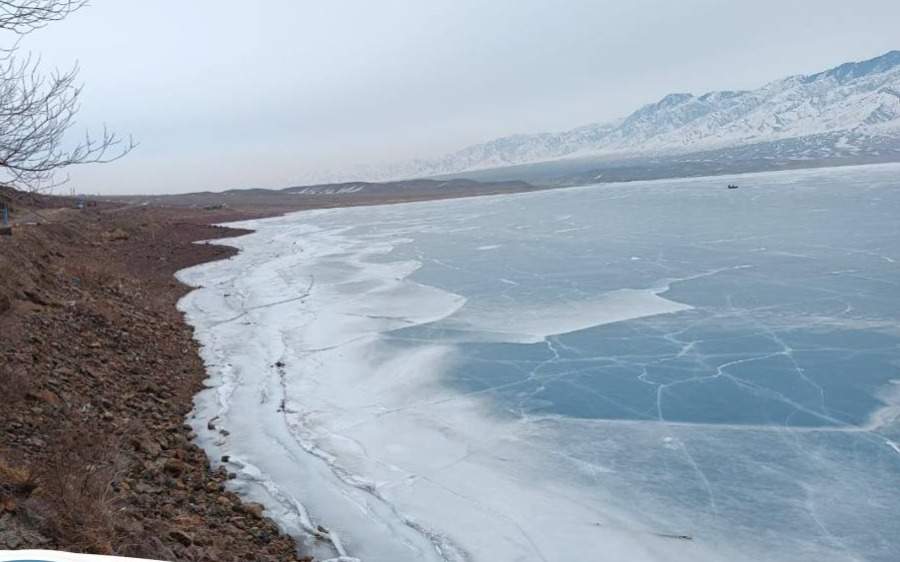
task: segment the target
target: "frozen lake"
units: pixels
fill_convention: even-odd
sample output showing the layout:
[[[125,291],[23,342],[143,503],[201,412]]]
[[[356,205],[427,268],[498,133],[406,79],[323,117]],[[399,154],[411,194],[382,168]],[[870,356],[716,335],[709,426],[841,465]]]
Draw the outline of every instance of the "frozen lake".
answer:
[[[307,212],[236,224],[257,232],[226,242],[241,249],[238,257],[181,271],[178,277],[198,288],[180,303],[203,346],[211,388],[197,396],[194,425],[212,459],[228,454],[238,490],[266,504],[271,514],[322,559],[350,556],[370,562],[435,561],[897,561],[900,554],[900,164],[596,186],[519,195]]]

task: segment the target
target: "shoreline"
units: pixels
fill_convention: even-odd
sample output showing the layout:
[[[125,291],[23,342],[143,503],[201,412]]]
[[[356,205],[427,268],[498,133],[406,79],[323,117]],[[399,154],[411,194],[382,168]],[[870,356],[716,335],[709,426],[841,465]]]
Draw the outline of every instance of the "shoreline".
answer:
[[[190,284],[181,278],[183,273],[195,268],[227,260],[240,254],[241,248],[228,241],[257,233],[257,229],[229,226],[256,220],[274,219],[292,214],[323,209],[312,208],[292,210],[273,215],[239,219],[215,224],[216,227],[233,231],[224,236],[206,240],[197,240],[197,244],[213,245],[224,250],[225,256],[189,265],[175,272],[173,276],[187,290],[177,301],[176,306],[185,323],[193,332],[198,355],[203,362],[206,373],[202,387],[193,397],[191,410],[185,417],[185,423],[193,427],[194,441],[207,455],[216,469],[228,471],[228,467],[240,472],[229,481],[239,483],[229,488],[244,502],[265,507],[263,513],[276,522],[281,532],[292,538],[302,552],[305,538],[317,543],[328,544],[335,554],[326,560],[359,561],[348,554],[338,533],[313,522],[304,504],[294,498],[291,512],[287,518],[274,513],[272,502],[279,503],[273,496],[279,496],[280,490],[267,488],[264,481],[257,482],[246,475],[259,470],[246,459],[239,459],[231,455],[218,455],[207,445],[216,435],[220,439],[226,439],[230,432],[219,427],[225,412],[220,410],[215,415],[203,417],[199,403],[205,394],[216,392],[229,383],[219,381],[222,377],[214,372],[203,356],[204,345],[197,336],[197,328],[190,323],[184,303],[190,296],[205,287]],[[381,204],[399,204],[407,201],[398,201]],[[203,432],[207,432],[213,437],[205,438]],[[266,505],[265,499],[273,500]],[[206,440],[207,446],[201,445]]]
[[[201,444],[215,457],[228,456],[226,466],[239,474],[234,486],[252,501],[260,501],[289,532],[324,549],[334,528],[346,542],[347,552],[335,543],[335,553],[314,552],[323,559],[336,555],[395,559],[398,539],[421,560],[475,560],[490,541],[496,554],[537,555],[557,534],[515,518],[535,505],[566,505],[569,522],[604,521],[585,538],[585,548],[618,547],[629,551],[636,542],[649,543],[637,548],[636,560],[652,559],[651,551],[671,548],[671,536],[629,523],[620,509],[606,504],[603,515],[566,500],[575,493],[564,486],[553,486],[553,491],[519,488],[518,478],[507,478],[506,460],[493,457],[458,464],[460,450],[503,427],[503,433],[516,429],[488,414],[481,402],[438,388],[438,379],[415,373],[432,372],[439,346],[388,364],[361,363],[369,349],[366,336],[334,336],[330,327],[292,323],[296,318],[285,308],[270,309],[268,303],[290,303],[291,282],[273,273],[266,263],[251,260],[261,249],[252,236],[236,244],[241,249],[236,264],[216,262],[178,273],[180,278],[200,288],[180,303],[204,344],[203,355],[210,369],[210,387],[195,398],[196,416],[193,423]],[[495,537],[471,530],[464,536],[456,526],[443,527],[435,512],[416,510],[402,491],[393,492],[395,485],[416,480],[429,489],[419,491],[429,503],[476,520]],[[477,488],[445,490],[441,484],[431,483],[435,466],[449,467],[465,464],[464,473],[492,481],[491,492],[481,495]],[[429,395],[428,403],[448,403],[437,429],[433,418],[387,396]],[[289,241],[280,250],[267,244],[261,252],[290,271],[294,282],[313,273],[292,261]],[[413,323],[404,306],[365,298],[371,318],[387,319],[386,305],[401,324]],[[386,417],[350,414],[360,405],[350,387],[366,387],[365,409],[375,399],[378,411],[408,411],[409,415]],[[382,262],[384,270],[367,279],[375,292],[402,285],[405,276]],[[316,349],[337,348],[330,336],[351,344],[342,347],[341,358],[309,357],[290,345],[302,341]],[[304,299],[304,308],[341,315],[341,305],[315,294]],[[306,241],[302,259],[315,261],[318,251],[331,254],[312,231],[298,239]],[[334,428],[365,423],[373,425],[367,439]],[[429,462],[414,459],[400,451],[415,451],[427,443],[441,443],[428,449]],[[494,445],[503,449],[503,457],[518,457],[521,451],[509,440]],[[378,250],[339,246],[354,264],[364,258],[356,253]],[[403,365],[398,389],[383,369]],[[518,498],[523,508],[507,514],[502,507],[512,497]],[[261,225],[257,232],[276,232],[280,240],[288,221],[279,221],[270,231]],[[704,560],[700,542],[680,545]],[[283,382],[285,373],[306,373],[302,380]],[[289,325],[290,341],[278,339]],[[361,379],[351,373],[363,371],[371,374]],[[338,446],[345,456],[328,449],[328,445]],[[381,467],[374,473],[353,469]],[[325,371],[307,370],[311,362]],[[266,287],[257,295],[253,287]],[[326,235],[323,243],[336,242]]]
[[[108,554],[169,560],[310,560],[297,552],[297,544],[262,513],[262,506],[245,502],[224,487],[233,476],[222,468],[212,469],[209,457],[196,445],[186,419],[207,375],[191,330],[175,305],[190,289],[173,278],[174,272],[191,265],[227,258],[235,252],[223,246],[195,242],[238,235],[243,232],[210,224],[271,214],[252,210],[214,213],[179,209],[100,209],[80,211],[62,208],[43,224],[16,227],[13,236],[0,240],[0,269],[7,272],[0,281],[0,393],[4,407],[0,414],[0,549],[48,549],[97,554]]]
[[[238,244],[247,250],[251,259],[238,260],[229,266],[217,267],[194,276],[194,281],[207,285],[209,295],[198,300],[198,313],[204,320],[200,323],[208,328],[216,326],[223,320],[235,318],[238,314],[251,310],[259,310],[269,303],[277,304],[287,302],[286,298],[294,296],[300,287],[296,287],[291,291],[285,291],[287,285],[306,285],[297,281],[311,274],[308,263],[303,266],[297,261],[304,261],[288,258],[292,251],[287,247],[279,249],[276,243],[267,244],[266,240],[286,241],[287,245],[293,240],[295,244],[303,245],[306,258],[312,257],[313,261],[321,247],[316,241],[315,232],[297,230],[297,235],[291,236],[289,219],[275,224],[273,229],[266,228],[262,222],[257,228],[263,235]],[[220,342],[216,342],[210,355],[212,368],[218,370],[220,374],[233,372],[241,385],[251,388],[244,395],[233,400],[228,399],[231,410],[238,413],[229,420],[224,418],[216,422],[232,431],[232,425],[242,425],[234,422],[241,416],[253,419],[253,423],[273,428],[271,432],[263,431],[257,433],[275,437],[278,444],[288,443],[291,436],[279,431],[279,426],[264,423],[268,416],[273,416],[279,398],[290,397],[286,389],[272,387],[269,404],[258,409],[259,415],[253,414],[254,410],[249,408],[257,404],[246,399],[265,395],[264,388],[274,381],[276,366],[282,371],[289,369],[295,372],[310,372],[303,370],[303,366],[308,364],[302,358],[303,353],[293,354],[277,338],[277,334],[288,332],[277,321],[278,314],[283,314],[286,309],[280,309],[272,313],[266,312],[258,316],[254,313],[248,317],[242,317],[241,323],[248,327],[236,327],[223,335]],[[341,414],[341,410],[350,412],[357,403],[352,401],[331,400],[328,396],[341,398],[340,393],[334,391],[340,388],[340,381],[333,381],[331,376],[354,371],[375,371],[375,376],[368,380],[379,380],[377,363],[356,363],[363,368],[344,367],[331,369],[321,377],[311,376],[312,381],[296,385],[291,391],[296,399],[294,404],[282,402],[282,411],[286,411],[285,418],[296,415],[296,420],[306,421],[305,413],[312,413],[311,419],[315,427],[325,426],[329,421],[334,422]],[[255,463],[259,469],[257,482],[274,483],[273,486],[286,486],[280,489],[289,491],[289,496],[302,500],[316,516],[329,525],[333,524],[344,533],[346,533],[353,552],[364,556],[368,554],[361,549],[357,550],[360,546],[370,547],[375,542],[368,539],[363,539],[364,535],[354,537],[346,530],[359,528],[327,517],[317,506],[322,506],[321,498],[317,500],[302,492],[301,487],[293,486],[291,480],[276,480],[286,475],[275,466],[279,461],[264,456],[270,453],[257,447],[243,447],[238,444],[242,439],[246,444],[246,437],[253,433],[240,428],[230,432],[231,437],[223,438],[219,444],[225,448],[219,450],[214,446],[211,450],[224,454],[240,452],[230,458],[242,462],[247,458]],[[757,432],[772,430],[767,426],[717,426],[711,427],[707,424],[693,423],[665,423],[666,427],[676,437],[666,436],[661,447],[658,442],[651,442],[661,436],[654,434],[659,425],[653,422],[640,424],[632,423],[627,428],[628,422],[616,421],[614,424],[605,419],[602,423],[610,425],[608,435],[620,433],[622,429],[632,430],[636,437],[646,439],[649,446],[643,449],[650,451],[660,449],[659,456],[676,455],[685,447],[684,443],[694,444],[705,436],[702,432],[692,433],[692,430],[710,428],[710,433],[715,434],[717,430],[728,431],[735,429]],[[620,529],[621,525],[602,525],[604,533],[616,531],[626,531],[637,537],[654,536],[667,541],[665,547],[667,551],[671,546],[668,540],[688,536],[696,538],[692,545],[683,545],[678,542],[678,548],[686,547],[699,548],[708,546],[723,547],[714,543],[713,531],[701,527],[693,528],[683,528],[679,526],[664,525],[639,531],[632,528],[624,528]],[[355,467],[359,463],[351,462],[342,464],[335,464],[342,475],[349,476],[347,484],[365,491],[381,492],[383,486],[385,495],[375,498],[379,500],[388,499],[392,508],[401,505],[391,500],[396,500],[399,493],[395,491],[397,487],[389,474],[387,478],[382,478],[383,472],[371,478],[364,472],[349,472],[348,467]],[[372,433],[378,431],[366,423],[368,440],[347,438],[342,441],[354,444],[354,451],[340,450],[341,454],[346,452],[351,461],[371,461],[374,455],[369,455],[368,451],[384,452],[386,448],[381,445],[387,442]],[[337,245],[341,248],[339,252],[325,250],[322,255],[341,255],[343,261],[357,265],[364,260],[364,254],[373,252],[373,248],[386,248],[385,244],[379,244],[379,239],[372,237],[366,237],[366,242],[361,249],[353,245]],[[392,413],[401,409],[394,403],[386,404],[380,398],[389,394],[377,392],[379,389],[368,384],[357,385],[366,389],[367,397],[366,405],[383,409]],[[312,427],[310,435],[304,434],[299,437],[306,443],[314,443],[317,438],[339,437],[346,437],[329,430],[334,427],[357,427],[363,423],[345,424],[337,423],[325,427],[324,433],[315,434],[316,429]],[[427,531],[444,530],[442,526],[433,524],[427,527],[427,518],[414,517],[410,514],[419,513],[401,507],[394,512],[400,514],[405,521],[413,521],[421,528]],[[340,304],[340,300],[330,300],[333,304],[324,306],[314,298],[303,309],[335,312],[334,303]],[[289,324],[288,330],[296,336],[303,338],[302,333],[307,332],[311,335],[317,333],[316,329],[290,323],[291,317],[285,319]],[[841,434],[867,430],[833,430],[825,428],[815,428],[808,430],[801,428],[796,432],[799,436],[823,431]],[[371,313],[370,318],[387,318],[370,299],[366,298],[367,311]],[[207,408],[195,422],[196,427],[201,427],[205,420],[217,414],[214,403],[212,408]],[[300,346],[305,349],[324,350],[332,348],[323,344],[317,338],[315,346],[306,340],[299,340],[295,338],[290,341],[303,341],[308,345]],[[392,426],[393,431],[389,432],[391,445],[397,443],[400,435],[406,436],[407,432]],[[276,336],[262,339],[253,335],[254,326],[272,328],[272,330],[258,332],[263,336]],[[270,449],[272,458],[281,455],[285,452],[263,439]],[[395,454],[387,463],[376,463],[380,466],[400,467],[401,472],[404,468],[400,463],[392,462],[398,458]],[[546,527],[531,536],[544,540],[549,533]],[[266,260],[279,262],[268,274],[260,269],[266,269]],[[361,283],[372,291],[378,291],[381,286],[370,279],[371,283]],[[426,503],[437,505],[446,510],[450,502],[433,500]],[[421,473],[429,474],[429,470],[421,470],[417,468],[405,471],[414,476]],[[299,468],[289,473],[287,477],[295,478],[304,471]],[[401,306],[390,310],[392,318],[405,308]],[[236,332],[244,329],[248,331],[238,339],[234,339]],[[289,273],[280,283],[276,273]],[[482,495],[470,494],[466,497],[477,497],[481,503],[485,500]],[[359,420],[351,417],[347,422],[356,422],[365,421],[362,415]],[[388,278],[396,280],[404,276],[390,274]],[[358,357],[373,357],[372,353],[361,353]],[[323,236],[323,242],[333,242],[330,236]],[[252,290],[259,286],[263,289],[258,295]],[[414,446],[402,447],[398,449],[417,450]],[[382,218],[372,218],[374,222],[381,224]],[[324,506],[334,512],[334,504]],[[745,265],[736,265],[734,269],[744,269]],[[896,447],[892,443],[886,443],[896,452]],[[232,278],[241,280],[236,284],[231,283]],[[211,435],[209,440],[216,440],[219,436]],[[362,455],[355,455],[357,449],[363,451]],[[519,496],[506,493],[506,497],[519,497]],[[253,341],[264,343],[254,347]],[[707,481],[706,485],[712,497],[710,485]],[[357,494],[356,498],[365,498],[364,494]],[[360,213],[357,218],[363,217],[369,213]],[[611,480],[618,477],[614,476],[603,476]],[[354,281],[360,284],[361,280],[354,276]],[[318,333],[326,332],[331,333],[331,330],[319,330]],[[442,462],[440,466],[449,466],[452,464]],[[331,283],[340,283],[340,278],[336,281],[332,278]],[[402,227],[396,235],[402,237]],[[326,298],[332,298],[336,295],[329,293]],[[431,369],[412,369],[419,372]],[[242,276],[241,271],[245,272],[249,279]],[[459,533],[460,537],[473,535]],[[387,266],[382,260],[378,265]],[[216,302],[216,295],[223,298]],[[419,443],[435,441],[419,440]],[[752,451],[746,457],[752,459]],[[210,394],[210,400],[215,399],[214,395]],[[275,512],[279,509],[276,501]],[[457,510],[451,509],[455,513],[462,513]],[[263,283],[271,279],[273,283]],[[301,220],[297,222],[316,222]],[[376,497],[375,493],[370,492],[371,496]],[[381,254],[383,250],[374,250]],[[467,424],[455,424],[461,427]],[[684,466],[689,472],[690,466]],[[258,259],[253,259],[254,252]],[[274,327],[271,320],[276,320]],[[647,427],[650,431],[642,432]],[[218,302],[225,306],[219,307]],[[234,298],[227,298],[234,294]],[[587,518],[580,518],[581,522]],[[301,479],[308,482],[303,476]]]
[[[328,516],[317,521],[316,515],[307,510],[305,496],[296,496],[283,489],[255,464],[259,459],[232,454],[226,446],[232,431],[222,430],[229,422],[227,415],[234,405],[227,401],[223,402],[220,393],[234,391],[232,387],[234,375],[224,374],[221,363],[206,358],[207,344],[201,346],[201,354],[207,361],[209,377],[206,382],[210,384],[194,397],[195,407],[189,418],[198,436],[197,440],[213,457],[222,456],[221,465],[237,472],[234,489],[248,501],[259,501],[288,534],[294,536],[301,545],[306,543],[308,551],[316,555],[316,559],[358,561],[353,552],[349,552],[343,541],[359,542],[360,537],[347,535],[346,530],[322,526],[334,523]],[[299,445],[313,465],[322,464],[327,465],[327,471],[331,470],[329,455],[312,444],[305,442]],[[234,256],[239,255],[243,249],[238,245],[232,245],[229,240],[242,238],[242,234],[235,237],[212,240],[213,244],[234,250]],[[186,317],[190,315],[186,301],[203,290],[205,285],[198,285],[179,301],[179,310],[183,311]],[[284,395],[278,415],[287,418],[294,414],[288,397]],[[178,271],[177,276],[180,280],[193,269],[214,265],[218,261],[211,261]],[[264,364],[278,370],[284,377],[285,365],[270,356]],[[410,521],[407,525],[416,534],[428,536],[432,542],[439,540]],[[427,547],[456,553],[455,545],[445,542],[440,545],[429,543]],[[391,205],[399,203],[428,203],[449,198],[384,202],[379,205]],[[302,212],[328,210],[314,208],[297,210],[275,217],[259,217],[259,219],[275,219]],[[237,221],[238,229],[251,235],[259,231]],[[342,476],[352,481],[354,477],[348,473]],[[202,326],[194,326],[195,332],[199,332]],[[494,196],[502,194],[482,194],[479,196]],[[367,484],[360,484],[366,490],[370,489]],[[246,383],[243,376],[239,376],[240,381]],[[185,285],[194,286],[183,279]]]
[[[213,241],[252,233],[222,224],[324,208],[305,201],[282,207],[245,205],[211,208],[119,204],[100,200],[95,208],[76,210],[74,199],[1,190],[0,199],[13,207],[13,235],[0,237],[0,271],[13,272],[0,277],[0,399],[6,406],[0,416],[0,490],[0,550],[50,549],[77,553],[139,557],[166,560],[307,562],[313,558],[300,551],[297,541],[266,516],[262,505],[246,501],[225,487],[234,476],[197,446],[189,418],[210,374],[200,357],[199,345],[177,302],[194,289],[177,280],[175,273],[192,266],[231,258],[238,250]],[[402,197],[326,206],[363,206],[446,199],[441,197]],[[54,494],[74,482],[82,486],[82,494]]]
[[[47,223],[17,226],[13,237],[0,237],[0,375],[0,402],[10,405],[0,415],[0,485],[0,548],[53,548],[102,554],[110,553],[173,560],[305,560],[297,554],[295,540],[279,531],[259,505],[250,503],[224,488],[233,476],[196,445],[196,429],[186,425],[211,374],[201,360],[198,344],[177,303],[192,290],[173,276],[188,267],[230,259],[239,252],[224,240],[253,232],[221,224],[272,217],[315,208],[208,210],[158,207],[101,208],[77,211],[59,204],[41,208]],[[112,516],[89,520],[93,535],[48,521],[61,505],[48,500],[47,487],[66,481],[61,476],[86,484]],[[55,474],[40,467],[91,466],[99,457],[102,476],[108,477],[104,488],[90,472],[72,470]],[[79,430],[87,430],[94,440],[78,439]]]

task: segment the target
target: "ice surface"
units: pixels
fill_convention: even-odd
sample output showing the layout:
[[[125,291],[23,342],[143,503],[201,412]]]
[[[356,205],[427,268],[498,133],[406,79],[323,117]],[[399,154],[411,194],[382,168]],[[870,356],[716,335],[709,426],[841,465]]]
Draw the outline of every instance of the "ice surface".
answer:
[[[270,513],[322,558],[349,556],[367,560],[632,560],[896,560],[900,547],[900,396],[898,266],[900,258],[900,166],[885,166],[628,184],[465,200],[309,212],[244,224],[256,233],[227,241],[242,250],[235,258],[182,271],[179,278],[199,288],[180,303],[203,346],[211,387],[197,397],[193,424],[213,459],[228,454],[238,490],[266,504]]]
[[[658,296],[657,291],[651,290],[620,289],[602,294],[590,299],[565,301],[536,307],[525,304],[512,309],[507,305],[470,311],[465,309],[446,324],[464,332],[475,332],[471,337],[518,343],[538,343],[552,336],[566,334],[601,325],[691,309],[688,305],[667,300]]]

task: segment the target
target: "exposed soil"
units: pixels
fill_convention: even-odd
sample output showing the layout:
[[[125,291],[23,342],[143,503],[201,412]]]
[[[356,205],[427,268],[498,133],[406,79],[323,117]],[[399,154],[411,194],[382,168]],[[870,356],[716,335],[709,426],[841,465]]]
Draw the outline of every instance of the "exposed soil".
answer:
[[[229,475],[222,469],[212,470],[206,454],[192,443],[192,433],[183,423],[206,376],[191,331],[174,305],[187,289],[173,278],[175,270],[230,255],[228,247],[197,245],[195,241],[239,234],[208,223],[272,213],[268,211],[207,210],[101,206],[73,209],[71,200],[25,197],[3,190],[0,198],[14,207],[13,236],[0,236],[0,550],[34,548],[190,561],[304,560],[292,539],[280,533],[259,505],[243,503],[224,487]],[[41,210],[38,219],[15,222],[35,209]]]

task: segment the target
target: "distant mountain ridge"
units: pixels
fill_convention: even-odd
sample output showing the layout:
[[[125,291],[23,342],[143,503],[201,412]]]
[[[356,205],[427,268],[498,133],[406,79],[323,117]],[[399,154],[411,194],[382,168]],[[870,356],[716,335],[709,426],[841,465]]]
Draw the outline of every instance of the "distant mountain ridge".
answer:
[[[388,166],[359,169],[357,176],[372,179],[437,176],[563,159],[585,157],[626,157],[679,154],[793,140],[789,146],[810,145],[820,149],[823,142],[830,142],[843,152],[864,151],[870,143],[883,143],[884,137],[900,138],[900,52],[896,50],[866,61],[846,63],[816,74],[792,76],[772,82],[756,90],[710,92],[699,96],[688,93],[669,94],[656,103],[644,106],[625,118],[611,123],[596,123],[561,132],[514,135],[467,147],[437,159],[412,161]]]

